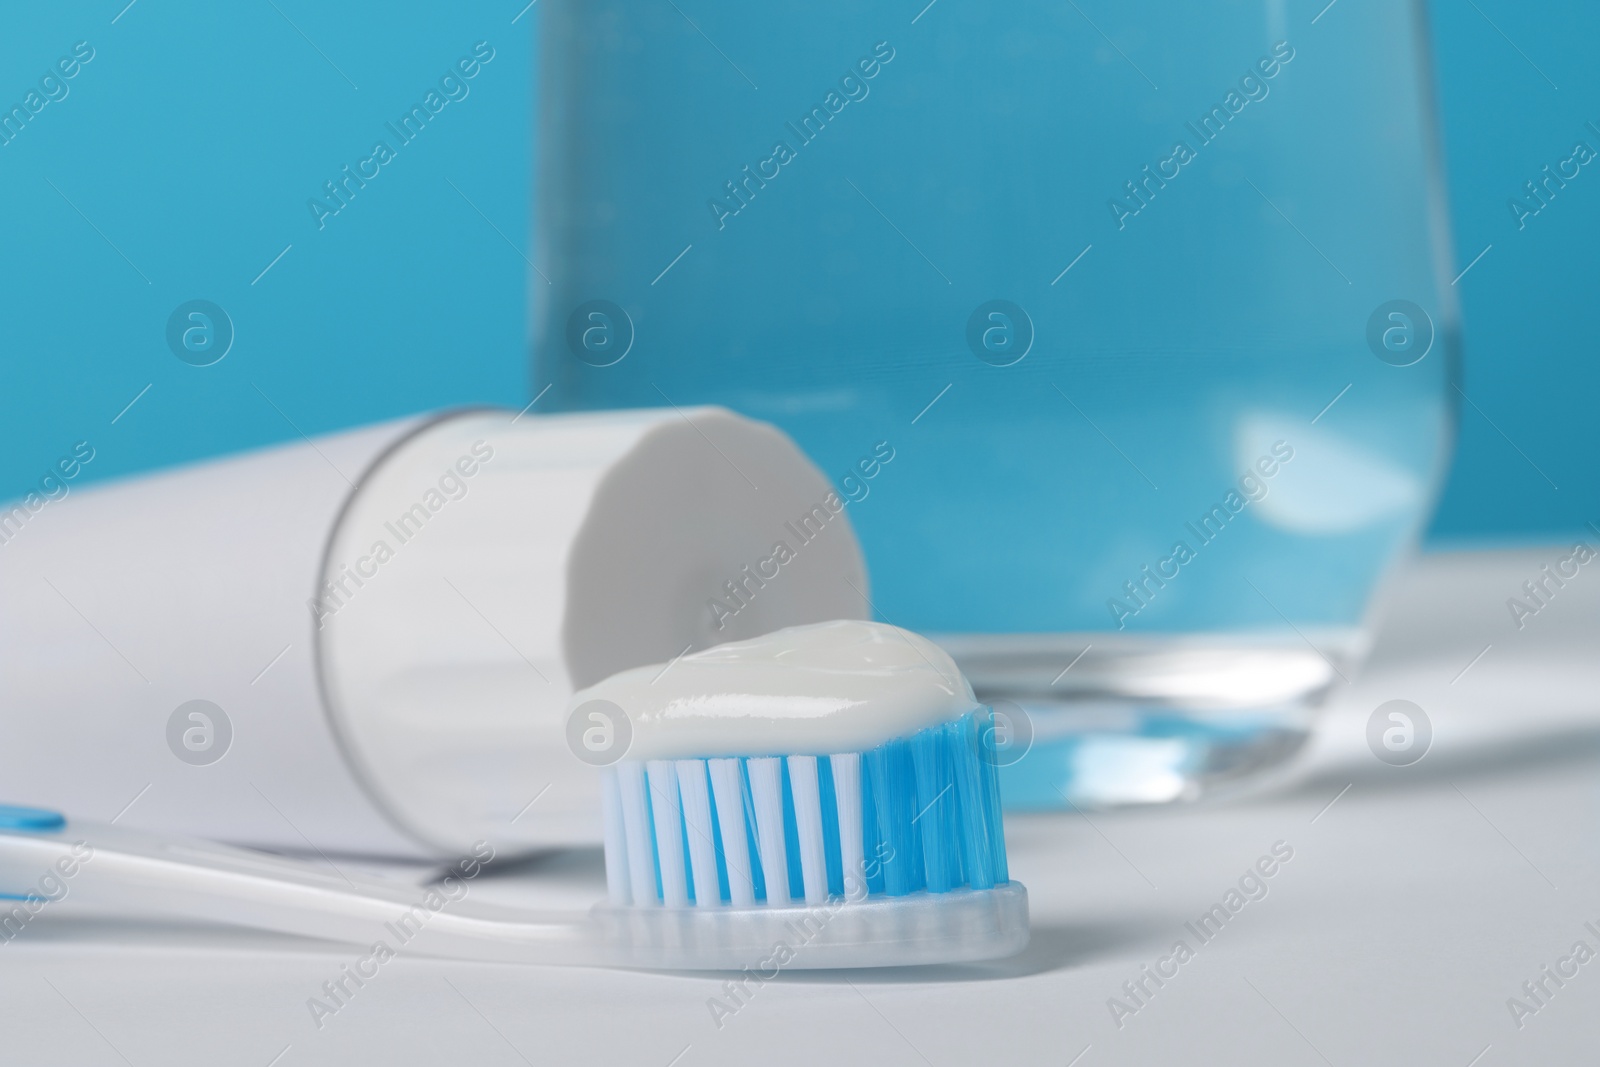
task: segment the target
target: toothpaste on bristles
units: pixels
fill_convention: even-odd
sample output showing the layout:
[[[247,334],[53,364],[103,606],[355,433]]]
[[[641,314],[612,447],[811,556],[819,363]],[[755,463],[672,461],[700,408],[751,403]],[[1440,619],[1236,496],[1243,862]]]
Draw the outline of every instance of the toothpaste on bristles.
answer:
[[[796,627],[619,673],[574,695],[573,709],[600,708],[626,719],[627,749],[604,773],[603,797],[607,878],[611,903],[620,906],[773,907],[994,889],[1009,883],[995,767],[984,746],[989,714],[947,653],[926,638],[887,624],[844,620]]]

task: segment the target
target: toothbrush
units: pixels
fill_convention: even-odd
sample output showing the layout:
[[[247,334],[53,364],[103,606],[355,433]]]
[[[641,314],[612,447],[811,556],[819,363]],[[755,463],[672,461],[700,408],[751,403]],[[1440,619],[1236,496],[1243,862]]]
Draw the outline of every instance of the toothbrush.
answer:
[[[0,808],[0,898],[0,944],[26,934],[26,925],[55,908],[91,907],[124,915],[206,920],[446,958],[691,970],[892,966],[998,958],[1019,952],[1028,940],[1027,891],[1008,877],[995,769],[982,748],[988,715],[945,655],[925,639],[879,624],[848,622],[798,628],[680,658],[675,682],[656,688],[662,666],[626,671],[574,697],[575,709],[630,706],[631,747],[601,774],[608,898],[585,914],[531,909],[473,900],[470,881],[494,855],[484,844],[428,888],[393,879],[347,876],[297,860],[74,820],[34,809]],[[890,735],[849,748],[826,741],[858,741],[887,726]],[[785,739],[805,750],[775,754],[770,742]],[[784,699],[761,710],[775,692]]]

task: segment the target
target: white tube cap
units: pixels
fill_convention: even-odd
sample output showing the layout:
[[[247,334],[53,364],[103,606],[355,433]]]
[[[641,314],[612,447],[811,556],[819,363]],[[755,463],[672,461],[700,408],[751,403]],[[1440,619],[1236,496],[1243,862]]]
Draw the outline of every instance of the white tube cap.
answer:
[[[598,775],[567,747],[565,713],[570,694],[620,670],[791,625],[867,615],[867,586],[861,554],[841,501],[820,472],[779,430],[718,408],[517,417],[503,412],[469,412],[431,423],[400,442],[370,470],[352,495],[331,538],[316,604],[319,677],[332,726],[349,762],[376,802],[399,827],[431,849],[450,854],[485,839],[506,852],[602,840]]]

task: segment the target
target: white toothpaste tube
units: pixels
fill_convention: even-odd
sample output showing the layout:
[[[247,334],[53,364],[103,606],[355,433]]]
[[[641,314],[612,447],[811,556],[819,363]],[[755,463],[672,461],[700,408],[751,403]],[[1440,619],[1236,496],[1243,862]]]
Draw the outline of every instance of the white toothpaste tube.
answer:
[[[45,805],[124,825],[291,851],[443,858],[490,840],[501,854],[602,839],[598,786],[565,737],[571,694],[621,670],[794,625],[867,615],[867,578],[843,501],[789,439],[772,427],[713,408],[538,416],[484,409],[410,419],[74,492],[38,512],[0,547],[1,801]]]

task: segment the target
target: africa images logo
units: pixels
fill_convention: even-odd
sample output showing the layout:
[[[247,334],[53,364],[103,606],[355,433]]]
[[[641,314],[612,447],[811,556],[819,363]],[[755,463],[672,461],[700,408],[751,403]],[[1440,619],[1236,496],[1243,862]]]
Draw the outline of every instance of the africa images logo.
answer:
[[[1431,722],[1425,711],[1413,702],[1395,698],[1380,705],[1370,714],[1366,728],[1366,737],[1369,748],[1380,761],[1396,767],[1408,766],[1421,760],[1431,746],[1432,734]]]

